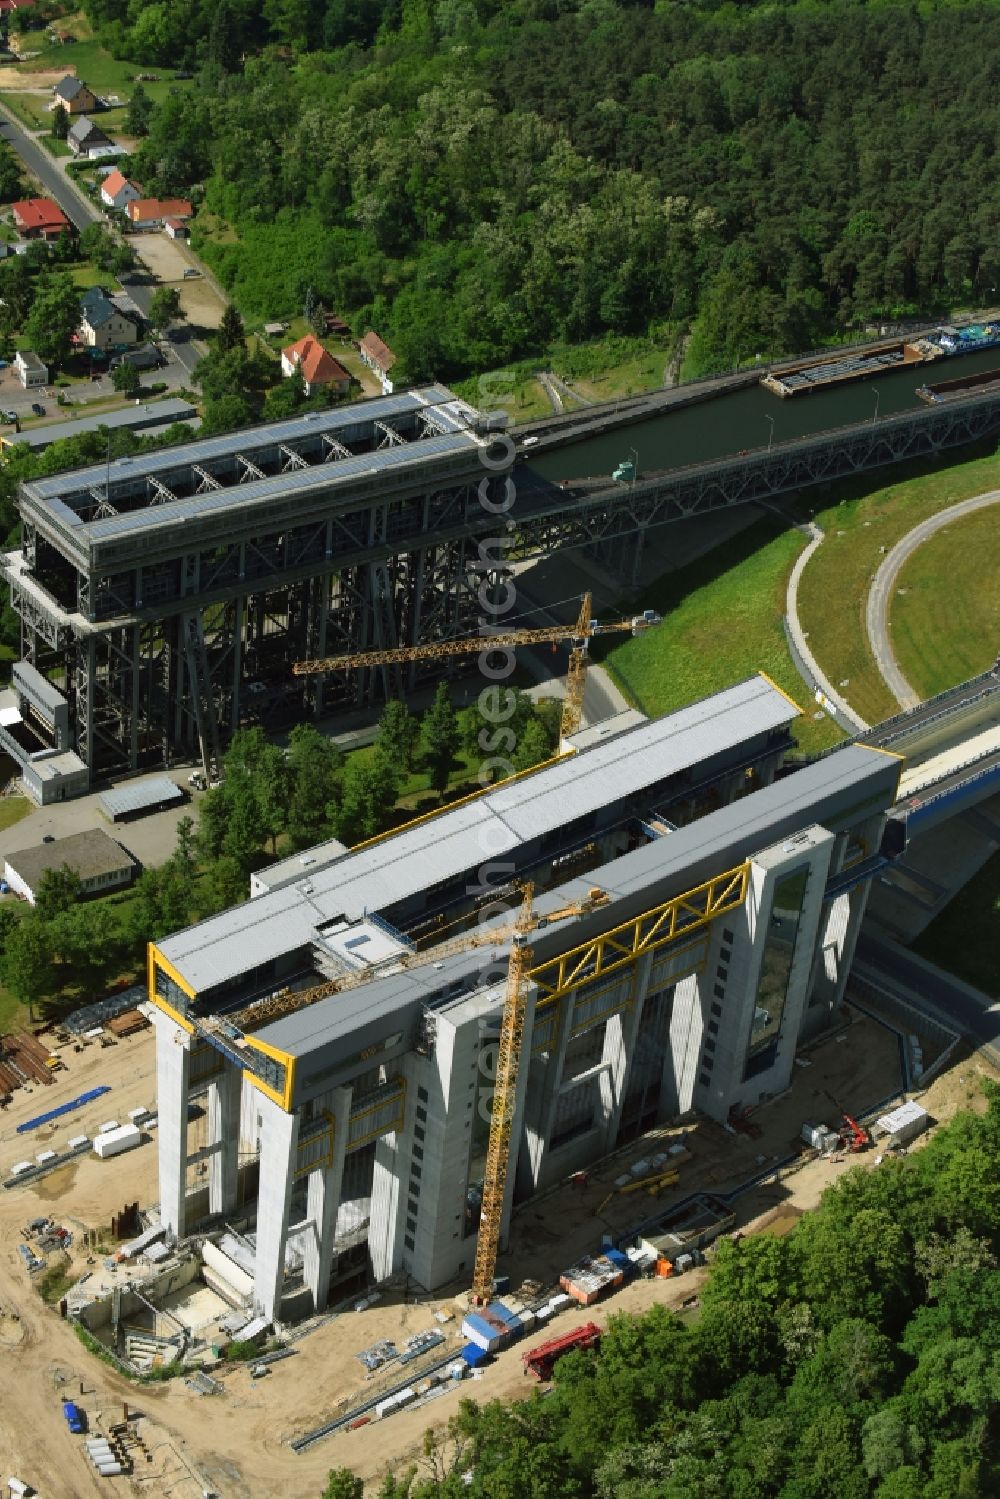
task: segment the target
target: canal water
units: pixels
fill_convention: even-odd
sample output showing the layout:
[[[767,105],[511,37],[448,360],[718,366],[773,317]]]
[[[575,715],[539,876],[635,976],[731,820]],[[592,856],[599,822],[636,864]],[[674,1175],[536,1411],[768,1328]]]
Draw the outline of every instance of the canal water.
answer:
[[[923,406],[914,392],[920,385],[1000,368],[1000,346],[876,375],[864,380],[788,398],[777,397],[756,384],[704,402],[666,412],[613,433],[572,444],[531,460],[531,467],[549,479],[558,480],[607,475],[635,449],[638,455],[639,476],[767,447],[772,434],[775,443],[874,418]]]

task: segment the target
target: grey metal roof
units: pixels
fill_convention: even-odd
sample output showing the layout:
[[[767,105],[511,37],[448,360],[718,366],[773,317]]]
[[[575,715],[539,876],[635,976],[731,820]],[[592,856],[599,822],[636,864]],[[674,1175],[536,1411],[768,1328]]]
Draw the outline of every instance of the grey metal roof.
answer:
[[[70,128],[67,138],[75,143],[79,144],[85,141],[111,144],[110,139],[100,127],[86,115],[80,115]]]
[[[33,449],[40,450],[54,442],[105,427],[111,430],[123,429],[144,430],[188,420],[200,421],[195,408],[190,402],[177,399],[170,399],[138,406],[130,406],[119,410],[92,415],[39,427],[14,435],[5,433],[5,442],[24,443]],[[103,477],[93,482],[103,485],[106,467],[86,471],[99,474]]]
[[[54,715],[58,709],[66,706],[67,699],[64,693],[57,687],[29,661],[21,660],[13,664],[12,677],[15,688],[22,687],[42,706]]]
[[[54,93],[62,99],[68,101],[72,100],[86,86],[83,81],[73,75],[66,75],[54,88]]]
[[[184,799],[184,791],[165,775],[146,780],[132,782],[102,794],[99,799],[102,810],[112,818],[139,812],[169,801],[177,802]]]
[[[644,782],[658,781],[706,761],[718,754],[757,735],[788,725],[799,713],[786,697],[764,679],[757,676],[695,704],[670,717],[647,722],[585,752],[580,757],[567,757],[541,776],[502,786],[489,794],[490,807],[525,842],[613,800],[628,795]],[[648,772],[644,778],[636,761]]]
[[[853,822],[860,807],[883,808],[893,804],[900,762],[860,745],[849,745],[771,785],[538,897],[537,911],[554,910],[583,897],[594,884],[609,893],[612,903],[582,918],[571,917],[535,932],[531,940],[537,961],[566,950],[568,930],[574,945],[631,918],[817,823],[836,831],[842,819]],[[476,976],[486,971],[489,948],[481,948],[346,990],[256,1031],[254,1037],[298,1057],[313,1054],[379,1023],[385,1025],[466,976],[475,986]],[[506,951],[506,940],[496,951]]]
[[[277,496],[287,499],[294,478],[287,472],[205,493],[99,520],[86,521],[66,506],[59,506],[64,521],[96,542],[113,537],[170,528],[188,518],[204,519],[207,515],[232,509],[248,510],[251,506],[267,507]],[[454,434],[424,439],[415,443],[381,450],[295,472],[294,487],[297,496],[311,491],[323,492],[350,484],[357,479],[413,466],[425,467],[428,459],[447,456],[470,447],[473,438]],[[111,465],[111,496],[114,501],[114,479],[126,459]],[[168,457],[176,463],[179,449],[168,449],[160,458]],[[102,470],[95,482],[103,486],[107,473]]]
[[[464,432],[474,413],[443,385],[432,385],[387,396],[356,402],[324,412],[309,412],[297,417],[194,441],[158,454],[120,460],[111,465],[112,478],[133,478],[160,473],[163,469],[186,466],[240,453],[252,454],[256,448],[271,447],[321,433],[345,440],[345,432],[364,427],[376,420],[391,421],[392,417],[433,407],[436,418],[454,433]],[[25,488],[40,501],[85,492],[90,486],[105,483],[105,465],[94,466],[30,482]],[[428,453],[426,442],[419,444],[422,453]]]
[[[308,945],[321,925],[339,918],[357,919],[371,911],[385,910],[419,891],[447,881],[509,852],[559,825],[620,800],[769,731],[787,726],[798,713],[788,698],[762,677],[755,677],[667,717],[645,723],[609,741],[457,807],[332,862],[318,871],[166,939],[159,949],[198,992],[208,990],[284,953]]]

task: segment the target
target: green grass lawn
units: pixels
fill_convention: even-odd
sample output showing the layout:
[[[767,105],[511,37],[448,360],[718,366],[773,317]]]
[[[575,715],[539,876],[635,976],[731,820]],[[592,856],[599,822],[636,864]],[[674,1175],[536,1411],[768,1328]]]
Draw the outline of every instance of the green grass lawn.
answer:
[[[805,702],[805,689],[787,650],[782,624],[787,576],[806,540],[801,533],[768,516],[679,572],[663,576],[637,600],[638,608],[654,607],[664,618],[660,627],[608,649],[603,661],[622,690],[643,711],[652,716],[673,711],[762,670],[807,711],[791,727],[803,750],[813,752],[839,742],[843,735],[830,718],[814,719],[815,708]],[[595,642],[595,656],[600,656],[600,642]]]
[[[870,583],[886,551],[923,519],[967,497],[1000,486],[1000,456],[992,453],[955,463],[940,459],[904,473],[898,471],[891,482],[882,483],[872,476],[840,487],[841,501],[816,512],[816,519],[827,535],[804,571],[799,591],[799,618],[820,664],[835,685],[847,678],[849,685],[842,689],[850,704],[872,724],[896,712],[898,707],[879,675],[865,633],[865,607]],[[907,629],[918,639],[922,630],[917,616],[912,615]],[[953,669],[952,682],[963,675],[958,663]],[[936,647],[939,655],[946,649],[941,642]]]
[[[912,944],[913,952],[978,988],[996,1000],[1000,1000],[1000,965],[996,960],[1000,947],[1000,851],[987,862]]]
[[[0,1034],[24,1028],[28,1020],[27,1010],[21,1003],[4,985],[0,984]]]
[[[591,401],[606,401],[662,387],[671,349],[667,341],[632,338],[610,337],[593,343],[573,346],[554,346],[549,353],[549,367]]]
[[[51,135],[46,135],[41,138],[41,143],[50,154],[57,158],[71,157],[73,153],[66,142]]]
[[[0,92],[0,100],[30,131],[36,131],[41,129],[50,130],[53,117],[46,112],[45,105],[47,101],[39,96],[16,91]]]
[[[69,272],[75,285],[82,289],[86,289],[95,286],[115,287],[116,278],[108,272],[99,270],[92,262],[83,262],[69,267]]]
[[[900,571],[890,616],[895,654],[905,676],[922,698],[928,698],[989,668],[1000,649],[1000,504],[953,522],[922,545]]]
[[[514,426],[553,415],[552,405],[535,375],[535,370],[545,362],[544,357],[529,364],[514,365],[463,380],[451,382],[451,389],[475,406],[506,411]]]
[[[33,810],[33,804],[25,796],[12,795],[8,797],[0,798],[0,831],[15,825]]]
[[[41,51],[16,68],[19,72],[32,73],[51,71],[73,73],[100,95],[117,94],[126,101],[129,97],[135,76],[139,72],[153,73],[158,81],[141,85],[146,93],[158,102],[174,87],[189,86],[174,83],[172,77],[173,70],[139,62],[114,59],[90,34],[90,29],[81,13],[60,21],[60,28],[69,30],[80,39],[73,45],[41,45]],[[40,36],[37,42],[44,44],[44,38]]]

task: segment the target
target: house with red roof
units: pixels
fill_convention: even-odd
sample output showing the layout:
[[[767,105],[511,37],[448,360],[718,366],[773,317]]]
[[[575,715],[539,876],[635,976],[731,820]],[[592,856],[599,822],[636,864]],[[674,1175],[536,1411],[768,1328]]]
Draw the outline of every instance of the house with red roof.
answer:
[[[317,388],[330,388],[338,395],[348,395],[350,386],[350,375],[327,351],[314,335],[310,334],[282,349],[281,358],[282,373],[286,378],[298,371],[303,378],[306,394],[311,395]]]
[[[358,344],[358,350],[362,360],[378,377],[384,394],[393,393],[393,384],[389,374],[396,361],[397,357],[376,333],[369,330]]]
[[[185,221],[191,218],[193,214],[192,205],[187,200],[173,199],[144,199],[136,198],[126,203],[126,214],[133,228],[138,230],[162,228],[167,219]]]
[[[141,195],[139,189],[125,177],[118,168],[113,168],[103,179],[100,189],[101,200],[107,207],[123,211],[129,202],[139,199]]]
[[[43,239],[49,241],[55,241],[63,231],[71,229],[70,221],[56,203],[51,199],[42,197],[15,202],[12,207],[15,226],[24,239]]]

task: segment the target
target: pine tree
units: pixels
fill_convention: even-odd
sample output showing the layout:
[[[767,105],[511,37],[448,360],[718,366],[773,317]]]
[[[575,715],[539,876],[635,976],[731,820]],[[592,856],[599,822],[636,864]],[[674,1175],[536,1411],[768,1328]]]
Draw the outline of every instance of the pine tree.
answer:
[[[377,750],[402,771],[408,771],[411,765],[419,727],[404,704],[397,700],[391,700],[386,705],[380,717],[376,742]]]
[[[222,315],[216,336],[216,348],[221,353],[225,353],[235,349],[242,349],[245,345],[245,331],[242,319],[235,305],[230,303],[226,307]]]
[[[429,772],[432,788],[441,793],[446,789],[450,770],[459,744],[460,735],[456,715],[447,685],[441,682],[438,687],[432,707],[424,716],[421,723],[419,758],[422,768]]]

